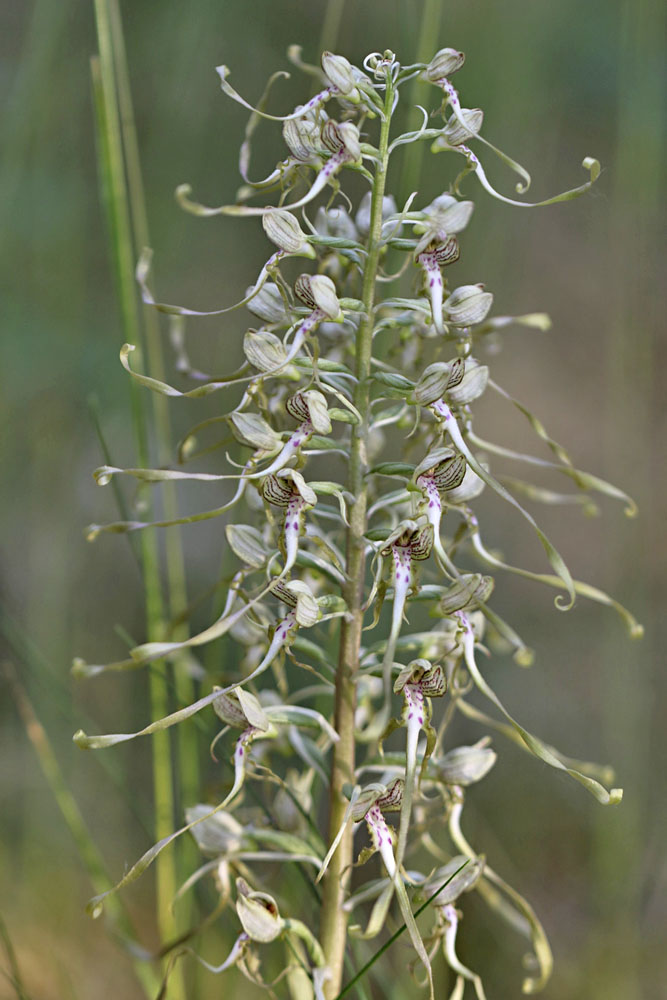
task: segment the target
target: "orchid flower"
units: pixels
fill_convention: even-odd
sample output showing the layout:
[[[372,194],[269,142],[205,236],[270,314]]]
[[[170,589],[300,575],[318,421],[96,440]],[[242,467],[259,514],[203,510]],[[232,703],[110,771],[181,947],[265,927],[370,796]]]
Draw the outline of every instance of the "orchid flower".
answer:
[[[432,665],[428,660],[421,658],[411,662],[399,674],[394,686],[394,693],[403,692],[404,704],[401,720],[407,731],[406,746],[406,764],[397,849],[397,864],[401,864],[405,850],[415,783],[418,741],[420,733],[424,728],[427,736],[426,748],[422,764],[422,773],[435,745],[436,735],[430,724],[430,698],[444,696],[446,689],[446,680],[441,667]]]
[[[356,821],[364,820],[371,838],[372,849],[366,849],[361,856],[360,861],[365,861],[375,850],[380,854],[393,888],[396,892],[400,908],[413,944],[427,972],[430,989],[430,1000],[434,1000],[433,982],[430,961],[414,918],[394,851],[394,841],[393,832],[385,820],[384,812],[400,810],[403,797],[403,779],[397,778],[387,786],[380,784],[369,785],[362,791],[351,809],[351,820]]]
[[[440,528],[443,510],[443,498],[447,497],[449,491],[455,490],[463,483],[466,473],[466,458],[451,448],[440,448],[430,452],[415,469],[414,478],[423,498],[420,509],[433,529],[433,544],[436,557],[444,571],[449,575],[455,575],[450,558],[444,550],[440,533]]]
[[[444,331],[442,309],[443,295],[443,284],[441,268],[456,261],[459,256],[459,248],[457,239],[453,235],[443,243],[432,242],[416,256],[416,261],[424,270],[426,290],[430,300],[433,323],[438,333],[442,334]]]
[[[266,478],[262,484],[262,494],[268,502],[285,510],[283,533],[286,556],[284,571],[291,569],[295,562],[298,553],[299,535],[302,529],[303,513],[317,503],[317,497],[314,491],[296,470],[288,469]]]
[[[381,552],[381,556],[389,558],[392,569],[394,592],[390,633],[387,641],[381,669],[383,682],[384,702],[380,711],[360,737],[365,742],[371,742],[381,735],[390,718],[392,685],[391,681],[396,644],[400,633],[408,594],[412,583],[413,562],[428,559],[433,545],[433,527],[429,524],[421,525],[411,520],[403,520],[389,536]]]
[[[132,883],[183,833],[190,832],[207,859],[180,886],[176,899],[214,872],[218,903],[208,922],[232,902],[243,931],[215,973],[234,966],[268,991],[284,976],[291,991],[320,1000],[349,990],[342,980],[347,933],[368,939],[380,933],[396,903],[435,1000],[431,961],[442,946],[456,979],[450,1000],[461,1000],[469,984],[485,1000],[481,980],[457,957],[458,895],[471,888],[532,941],[540,972],[523,983],[529,992],[547,982],[551,958],[542,929],[528,904],[473,852],[459,827],[464,791],[487,774],[497,760],[488,731],[511,740],[551,767],[566,772],[606,805],[621,799],[607,770],[566,757],[522,727],[508,712],[482,674],[479,655],[516,649],[516,661],[527,666],[526,644],[490,606],[494,579],[464,568],[469,558],[563,589],[556,602],[565,611],[579,594],[621,608],[600,591],[573,580],[559,553],[514,495],[550,503],[572,502],[572,496],[519,480],[498,479],[487,463],[511,458],[566,473],[583,493],[595,490],[630,501],[623,492],[580,470],[525,406],[489,378],[490,348],[512,317],[490,315],[495,296],[477,281],[451,288],[441,269],[456,260],[474,205],[457,197],[459,180],[470,171],[494,195],[472,144],[484,143],[520,176],[519,193],[528,189],[529,174],[482,137],[483,110],[464,107],[451,79],[464,63],[463,52],[445,47],[428,63],[402,67],[391,50],[370,53],[360,69],[329,51],[312,67],[293,48],[289,59],[317,81],[317,92],[282,118],[265,113],[276,73],[253,108],[230,86],[226,66],[218,69],[222,91],[250,111],[238,162],[243,182],[234,204],[211,207],[194,202],[188,185],[176,190],[181,207],[199,216],[260,217],[270,248],[258,276],[235,306],[205,312],[156,301],[150,276],[151,251],[143,252],[135,272],[144,303],[173,317],[218,315],[246,306],[257,329],[236,330],[243,363],[219,377],[203,374],[180,319],[171,323],[172,366],[185,389],[154,377],[154,359],[131,363],[132,345],[123,345],[120,362],[136,386],[158,393],[177,407],[236,386],[232,407],[196,416],[172,456],[165,422],[157,421],[157,468],[102,466],[94,475],[100,486],[123,474],[140,485],[124,502],[141,504],[149,484],[211,483],[221,506],[182,518],[165,495],[163,520],[129,521],[89,528],[89,535],[203,521],[240,506],[218,537],[224,548],[223,567],[188,607],[168,548],[169,616],[150,607],[146,640],[115,662],[91,666],[77,659],[76,673],[126,672],[163,660],[155,684],[164,685],[173,666],[178,680],[175,710],[166,715],[155,700],[150,723],[137,732],[73,737],[81,748],[103,748],[167,730],[211,707],[225,725],[210,745],[225,737],[233,774],[217,806],[185,801],[185,819],[171,823],[110,892]],[[486,486],[515,509],[538,534],[554,574],[522,571],[484,547],[473,502]],[[389,184],[403,146],[425,141],[464,158],[465,170],[420,211],[419,191],[406,191],[399,210]],[[475,436],[475,403],[488,388],[518,408],[556,461],[540,460]],[[271,891],[276,863],[311,865],[323,876],[320,942],[303,919],[283,916]],[[437,88],[440,123],[423,107],[421,128],[394,135],[392,120],[402,85],[420,74]],[[262,181],[250,181],[251,138],[263,118],[281,122],[286,153]],[[370,835],[357,863],[379,853],[380,873],[349,891],[356,828]],[[294,953],[270,984],[259,974],[259,945],[273,943]],[[486,733],[447,747],[453,717],[467,726],[483,725]],[[423,940],[412,909],[422,901],[436,911],[434,931]],[[190,612],[212,594],[215,610],[203,629]],[[542,313],[515,317],[520,325],[546,330],[550,323]],[[397,284],[412,264],[422,287],[411,293]],[[226,635],[225,656],[198,657],[201,649]],[[487,715],[466,699],[473,686],[494,706]],[[585,160],[591,182],[552,200],[574,197],[596,180],[598,161]],[[361,924],[347,928],[346,912],[371,902]],[[369,183],[349,196],[343,182],[353,171]],[[159,561],[147,560],[150,588],[160,589]],[[320,627],[335,617],[341,627],[337,663],[331,647],[337,630]],[[206,684],[201,698],[188,691],[190,676]],[[91,899],[89,912],[99,915],[108,892]],[[288,262],[294,256],[308,260],[308,274]],[[249,201],[273,191],[277,205]],[[406,737],[391,746],[386,739],[399,727]],[[397,832],[386,822],[389,811],[399,812]],[[431,721],[446,690],[448,695],[435,727]],[[265,867],[266,886],[258,881],[254,863]],[[455,528],[441,537],[444,512]],[[232,353],[230,322],[222,351]],[[328,811],[321,807],[320,788],[328,790]],[[381,616],[388,595],[390,622]]]

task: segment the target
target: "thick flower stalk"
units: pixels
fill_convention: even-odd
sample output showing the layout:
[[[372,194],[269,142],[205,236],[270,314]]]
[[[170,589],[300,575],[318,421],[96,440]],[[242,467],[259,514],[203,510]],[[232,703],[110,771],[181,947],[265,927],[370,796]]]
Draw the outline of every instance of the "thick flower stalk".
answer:
[[[450,78],[464,66],[464,53],[446,47],[428,64],[401,66],[393,52],[371,53],[359,68],[337,54],[323,53],[316,93],[281,117],[264,111],[274,77],[256,109],[230,86],[226,67],[217,68],[223,92],[252,112],[239,162],[244,185],[236,203],[213,208],[192,201],[190,187],[178,188],[182,207],[201,216],[237,216],[262,225],[271,246],[259,275],[239,301],[211,313],[155,301],[149,287],[150,250],[138,261],[137,276],[144,301],[165,314],[196,317],[247,308],[254,326],[238,330],[245,360],[236,371],[214,379],[189,362],[180,326],[174,385],[130,364],[132,345],[125,345],[120,358],[131,379],[175,401],[213,396],[229,401],[185,435],[171,465],[149,468],[101,467],[96,482],[199,482],[216,494],[208,510],[163,521],[126,520],[89,528],[89,537],[210,520],[235,511],[225,530],[230,568],[221,604],[185,640],[174,625],[163,641],[143,643],[112,664],[75,663],[78,675],[137,670],[165,657],[186,656],[205,687],[200,698],[132,733],[74,737],[83,748],[102,748],[170,728],[198,715],[209,728],[218,716],[227,728],[212,741],[224,747],[209,802],[186,803],[186,824],[147,850],[112,891],[130,883],[183,834],[190,833],[207,860],[185,879],[179,897],[202,878],[212,878],[236,940],[227,958],[212,973],[236,966],[255,983],[323,1000],[339,996],[352,934],[362,946],[381,933],[393,905],[404,922],[433,998],[432,962],[444,960],[454,974],[454,1000],[471,990],[484,999],[481,978],[458,959],[455,945],[466,892],[473,891],[530,944],[536,973],[523,982],[526,993],[541,989],[551,972],[551,954],[542,924],[528,903],[466,841],[460,828],[465,792],[488,774],[496,759],[489,730],[578,781],[604,805],[620,801],[609,769],[567,757],[523,727],[490,687],[478,653],[506,649],[527,666],[531,650],[491,605],[506,571],[557,589],[556,606],[566,612],[580,595],[616,609],[632,636],[641,632],[631,613],[598,589],[576,579],[521,498],[591,508],[591,492],[622,500],[633,514],[632,501],[621,490],[579,469],[529,410],[492,379],[486,335],[514,325],[549,329],[544,313],[493,316],[493,294],[480,283],[456,284],[457,266],[475,206],[459,194],[467,172],[501,200],[526,206],[493,190],[470,143],[480,142],[519,176],[518,193],[528,189],[528,172],[482,137],[483,112],[463,107]],[[422,141],[465,158],[465,170],[429,205],[415,191],[401,208],[387,189],[390,160]],[[494,523],[479,525],[476,500],[485,489],[512,508],[541,540],[548,566],[524,568],[496,554]],[[549,456],[526,454],[486,439],[476,428],[476,403],[487,392],[522,412]],[[442,101],[418,130],[396,136],[393,119],[405,84],[420,74]],[[288,153],[264,179],[249,180],[251,141],[261,118],[280,122]],[[565,493],[520,481],[520,492],[506,485],[505,460],[564,476],[577,492]],[[352,885],[353,837],[366,828],[371,842],[358,856],[375,874]],[[278,860],[285,871],[309,868],[312,893],[297,892],[266,863]],[[451,746],[449,724],[457,712],[469,728],[485,728],[463,746]],[[598,161],[585,160],[589,182],[539,204],[555,203],[583,194],[599,175]],[[225,638],[210,673],[198,659],[200,649]],[[427,901],[431,930],[422,934],[413,916],[418,901]],[[349,913],[371,905],[365,924],[348,928]],[[343,191],[348,176],[364,186],[362,197]],[[397,833],[385,821],[389,810],[400,812]],[[475,703],[478,696],[492,705],[489,716]],[[295,256],[306,270],[294,279]],[[104,895],[90,904],[99,913]]]

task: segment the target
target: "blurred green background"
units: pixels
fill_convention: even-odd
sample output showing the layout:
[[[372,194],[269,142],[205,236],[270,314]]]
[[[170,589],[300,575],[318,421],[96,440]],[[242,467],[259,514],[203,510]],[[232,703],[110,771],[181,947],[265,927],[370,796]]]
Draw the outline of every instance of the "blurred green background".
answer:
[[[456,81],[466,105],[485,109],[485,135],[531,169],[535,199],[582,183],[581,159],[590,154],[601,160],[604,174],[583,200],[526,212],[492,201],[468,178],[463,191],[478,204],[463,246],[456,282],[484,281],[501,313],[547,311],[554,321],[550,333],[511,330],[494,360],[495,378],[536,412],[580,466],[611,480],[637,498],[641,518],[628,522],[619,505],[604,501],[600,519],[585,519],[577,508],[540,511],[542,521],[578,576],[608,590],[631,608],[647,629],[642,643],[630,642],[614,613],[580,602],[567,616],[554,609],[550,592],[512,578],[497,585],[495,601],[539,654],[530,672],[501,661],[491,668],[498,693],[534,731],[572,755],[612,762],[626,794],[621,806],[607,811],[581,790],[505,744],[493,774],[470,795],[466,815],[469,838],[532,901],[550,936],[557,967],[544,996],[553,1000],[659,1000],[667,980],[667,924],[665,676],[662,661],[665,585],[664,366],[664,255],[664,7],[648,0],[558,1],[443,0],[434,51],[447,44],[465,50],[468,62]],[[2,304],[0,427],[2,661],[13,664],[114,879],[146,848],[151,824],[150,746],[142,742],[94,756],[71,744],[72,731],[129,731],[144,724],[149,711],[145,678],[123,675],[80,682],[68,674],[74,654],[102,663],[125,652],[115,622],[142,641],[142,585],[127,541],[110,535],[87,544],[84,527],[116,517],[112,491],[97,489],[90,472],[103,461],[88,401],[93,394],[115,465],[134,462],[128,381],[117,360],[123,336],[98,188],[89,58],[96,50],[92,0],[4,0],[0,14]],[[237,159],[247,114],[221,94],[214,67],[225,62],[240,93],[256,99],[270,73],[287,67],[287,44],[300,43],[307,61],[317,61],[327,9],[334,22],[337,5],[318,0],[132,1],[122,7],[159,296],[205,310],[235,301],[261,268],[267,249],[258,224],[186,216],[174,202],[174,188],[186,180],[208,205],[232,201],[238,184]],[[0,910],[30,1000],[141,997],[128,959],[83,911],[92,889],[7,685],[2,682],[0,751]],[[407,63],[416,57],[423,0],[345,2],[335,47],[354,61],[389,46]],[[489,1000],[519,996],[521,944],[471,898],[461,932],[461,954],[485,979]],[[237,354],[247,318],[235,314],[189,323],[192,363],[219,374]],[[217,521],[184,529],[191,596],[215,581],[224,544],[221,525]],[[540,554],[509,512],[491,502],[486,513],[488,541],[511,549],[512,561],[535,566]],[[480,431],[504,443],[528,444],[528,432],[508,408],[487,402],[480,412]],[[147,947],[156,945],[150,876],[127,896]],[[456,165],[443,157],[425,158],[419,205],[447,189]],[[264,123],[257,135],[253,176],[283,156],[279,128]],[[311,82],[294,72],[275,88],[272,107],[287,110],[310,93]],[[170,402],[176,437],[221,403]],[[234,971],[225,980],[201,976],[200,997],[232,996],[245,985]],[[215,491],[191,488],[180,495],[180,510],[216,506]],[[0,997],[14,997],[8,951],[0,945]],[[496,185],[511,194],[512,176],[493,167]],[[220,962],[223,946],[211,937],[206,957]],[[398,947],[394,960],[405,967],[408,951]]]

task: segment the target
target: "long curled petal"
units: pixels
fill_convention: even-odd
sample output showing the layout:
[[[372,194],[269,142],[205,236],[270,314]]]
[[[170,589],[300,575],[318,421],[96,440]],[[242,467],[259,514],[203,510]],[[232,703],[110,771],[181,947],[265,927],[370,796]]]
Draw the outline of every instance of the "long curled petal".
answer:
[[[507,711],[495,693],[488,685],[478,669],[475,659],[474,648],[475,641],[473,631],[467,616],[462,612],[456,612],[455,615],[461,623],[463,631],[463,646],[466,666],[476,686],[499,710],[519,735],[532,754],[556,769],[563,771],[582,784],[603,805],[616,804],[621,801],[624,792],[619,788],[614,788],[608,791],[597,781],[575,769],[568,766],[543,742],[523,728]]]
[[[561,556],[530,514],[478,461],[468,446],[450,409],[441,399],[433,405],[433,409],[444,420],[446,428],[455,446],[465,457],[469,465],[477,475],[499,495],[518,510],[534,529],[545,551],[550,562],[567,591],[570,599],[568,604],[564,605],[556,597],[556,605],[562,610],[567,610],[573,606],[576,594],[574,584],[570,572]]]
[[[468,147],[460,146],[457,149],[467,155],[470,168],[474,171],[483,187],[494,197],[499,200],[517,207],[542,207],[574,199],[588,191],[597,180],[601,171],[600,163],[596,158],[586,157],[582,162],[582,167],[589,172],[590,179],[582,185],[547,199],[532,203],[511,199],[499,193],[490,183],[478,158]]]
[[[193,214],[204,216],[222,215],[239,217],[262,216],[275,210],[275,206],[224,205],[216,207],[211,207],[192,201],[189,196],[192,190],[189,184],[178,186],[176,193],[177,200],[182,207]],[[310,202],[322,192],[336,172],[349,158],[345,152],[341,151],[333,154],[321,169],[309,190],[300,200],[280,206],[285,210],[291,210],[303,207]]]
[[[136,267],[135,276],[140,287],[143,301],[160,311],[171,315],[194,316],[215,316],[234,311],[244,306],[256,296],[268,279],[270,270],[281,258],[289,256],[284,250],[275,251],[262,268],[257,280],[244,299],[230,306],[210,311],[200,311],[156,301],[147,285],[153,253],[151,248],[144,248]]]
[[[314,96],[304,106],[285,116],[277,116],[271,115],[245,101],[241,96],[228,82],[229,69],[224,64],[215,68],[220,78],[221,88],[225,94],[248,110],[265,119],[275,121],[288,121],[304,117],[307,113],[328,99],[331,95],[331,91],[328,87]],[[289,73],[283,71],[282,75],[286,80],[290,77]]]

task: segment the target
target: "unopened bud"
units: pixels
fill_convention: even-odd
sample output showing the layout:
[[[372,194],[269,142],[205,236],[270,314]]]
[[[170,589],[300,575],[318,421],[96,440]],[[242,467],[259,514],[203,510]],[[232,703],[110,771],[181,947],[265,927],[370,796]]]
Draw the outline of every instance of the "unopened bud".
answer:
[[[464,285],[454,290],[444,303],[444,310],[450,323],[459,326],[468,326],[482,322],[487,315],[493,302],[493,293],[485,292],[483,284],[476,285]]]
[[[277,246],[288,253],[312,258],[316,257],[315,251],[308,241],[306,235],[301,229],[297,220],[290,212],[282,209],[275,209],[262,215],[262,224],[268,238]]]
[[[322,152],[322,146],[320,136],[320,127],[314,122],[307,118],[300,118],[287,120],[283,126],[283,137],[293,157],[302,162],[307,162]]]
[[[322,54],[321,61],[323,70],[328,79],[337,91],[348,100],[354,103],[358,103],[360,99],[352,66],[345,57],[326,51]]]
[[[286,357],[286,352],[281,340],[273,334],[267,331],[248,330],[244,337],[243,348],[245,356],[251,365],[261,371],[271,371],[282,366]]]
[[[233,412],[229,418],[234,435],[239,442],[248,446],[268,452],[275,450],[281,445],[281,438],[258,413]]]
[[[267,558],[267,547],[258,529],[250,525],[238,524],[228,524],[225,528],[225,532],[228,543],[233,552],[240,560],[248,565],[258,569],[263,567]]]
[[[287,317],[285,305],[278,286],[272,282],[266,282],[259,291],[247,304],[248,310],[261,319],[269,323],[279,323],[285,321]],[[246,289],[247,296],[252,289]]]
[[[442,79],[448,77],[461,68],[465,60],[465,54],[452,48],[444,48],[438,51],[426,68],[423,73],[423,78],[429,82],[436,83]]]

